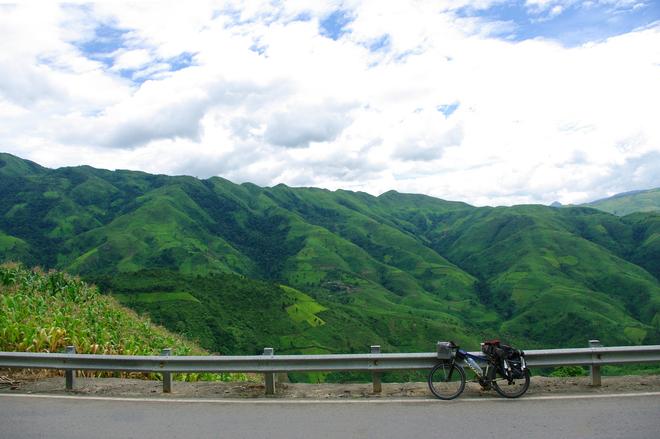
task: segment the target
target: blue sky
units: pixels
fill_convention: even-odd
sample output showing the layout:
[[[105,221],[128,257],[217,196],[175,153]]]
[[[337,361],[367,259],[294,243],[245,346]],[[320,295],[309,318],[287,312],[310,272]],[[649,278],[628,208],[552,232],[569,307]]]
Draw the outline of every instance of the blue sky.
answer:
[[[194,54],[185,51],[171,57],[163,57],[156,55],[150,56],[148,61],[134,67],[124,67],[115,65],[117,58],[127,51],[139,49],[149,51],[153,48],[146,44],[131,40],[131,34],[129,29],[119,27],[116,23],[99,22],[94,28],[90,35],[85,35],[83,40],[75,41],[75,45],[86,58],[103,63],[109,70],[116,70],[121,77],[131,80],[138,85],[165,72],[174,72],[194,65]]]
[[[464,6],[453,11],[458,17],[477,17],[489,22],[501,22],[503,30],[495,36],[509,40],[520,41],[536,38],[544,38],[558,41],[569,47],[602,40],[648,26],[660,20],[660,2],[655,0],[607,0],[603,1],[549,0],[534,1],[524,0],[500,0],[492,3],[486,8],[476,8],[472,6]],[[350,11],[338,9],[331,12],[321,19],[320,24],[321,34],[336,40],[349,31],[349,26],[353,18]],[[387,34],[375,41],[372,49],[376,50],[387,45]]]
[[[347,32],[346,27],[352,20],[349,12],[344,10],[340,9],[333,11],[321,20],[320,23],[321,34],[335,40],[339,39],[343,33]]]
[[[90,38],[80,42],[78,45],[82,52],[87,54],[91,57],[96,56],[106,56],[119,49],[124,47],[124,39],[125,35],[128,31],[108,24],[102,23],[97,26]]]
[[[601,41],[609,37],[626,33],[651,24],[660,20],[660,2],[654,0],[636,1],[571,1],[551,0],[541,6],[536,6],[527,1],[516,0],[498,2],[483,10],[476,10],[467,6],[456,11],[459,16],[479,17],[489,21],[497,21],[510,24],[510,28],[502,32],[499,37],[517,41],[535,38],[544,38],[556,40],[569,47],[583,44],[588,42]]]

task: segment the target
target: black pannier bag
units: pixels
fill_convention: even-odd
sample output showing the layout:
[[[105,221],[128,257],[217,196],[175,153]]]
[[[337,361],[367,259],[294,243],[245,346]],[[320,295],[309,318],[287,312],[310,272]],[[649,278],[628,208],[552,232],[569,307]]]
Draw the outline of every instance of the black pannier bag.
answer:
[[[506,345],[502,345],[504,355],[503,368],[506,376],[511,379],[522,379],[525,375],[525,370],[524,352]]]
[[[507,345],[501,344],[499,340],[490,340],[482,343],[482,351],[488,356],[491,361],[498,369],[502,375],[510,379],[519,379],[524,378],[526,365],[524,359],[524,352]]]

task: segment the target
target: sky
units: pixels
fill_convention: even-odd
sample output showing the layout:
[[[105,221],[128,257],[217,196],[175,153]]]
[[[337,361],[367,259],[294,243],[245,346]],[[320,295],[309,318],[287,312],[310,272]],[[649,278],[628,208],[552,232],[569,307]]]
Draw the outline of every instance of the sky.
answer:
[[[309,1],[305,0],[229,2],[137,2],[65,3],[30,1],[0,5],[0,150],[51,167],[86,165],[108,169],[129,169],[169,175],[220,176],[237,183],[250,182],[263,186],[286,185],[362,191],[377,195],[390,190],[423,194],[480,205],[580,203],[631,190],[660,187],[660,0],[567,0]]]

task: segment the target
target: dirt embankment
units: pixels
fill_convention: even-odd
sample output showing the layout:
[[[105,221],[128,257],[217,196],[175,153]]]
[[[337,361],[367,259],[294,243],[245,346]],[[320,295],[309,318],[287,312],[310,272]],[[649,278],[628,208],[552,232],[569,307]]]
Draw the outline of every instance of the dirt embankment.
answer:
[[[173,382],[173,394],[163,394],[161,382],[148,380],[109,378],[76,378],[73,392],[65,392],[63,377],[38,378],[32,377],[5,377],[0,378],[0,393],[64,394],[71,393],[83,396],[136,397],[210,398],[266,398],[264,384],[256,382]],[[382,383],[382,393],[374,394],[370,383],[348,384],[317,384],[283,383],[277,385],[275,398],[341,399],[350,398],[433,398],[426,383]],[[660,392],[660,375],[639,376],[603,377],[602,386],[593,388],[589,377],[566,378],[533,377],[529,390],[528,395],[627,393]],[[477,383],[469,383],[462,397],[475,398],[498,397],[494,391],[482,391]]]

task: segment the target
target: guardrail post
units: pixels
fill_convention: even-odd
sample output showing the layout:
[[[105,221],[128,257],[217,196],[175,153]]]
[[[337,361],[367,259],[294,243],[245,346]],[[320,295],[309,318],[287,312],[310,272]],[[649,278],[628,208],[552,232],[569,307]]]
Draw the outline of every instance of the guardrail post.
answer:
[[[265,387],[266,395],[274,395],[275,391],[275,377],[273,372],[268,372],[264,374],[265,378]],[[266,356],[274,356],[274,348],[264,348],[263,355]]]
[[[65,387],[67,391],[69,391],[73,390],[74,382],[75,370],[66,370],[65,373]],[[76,353],[75,346],[67,346],[65,352],[67,354],[74,354]]]
[[[381,376],[381,372],[372,372],[373,389],[373,393],[381,393],[382,391]],[[372,345],[370,348],[371,354],[380,354],[381,350],[380,345]],[[377,360],[375,360],[373,365],[377,364]]]
[[[163,372],[162,374],[163,388],[163,393],[171,393],[172,391],[172,376],[171,372]],[[161,356],[171,356],[172,349],[170,348],[164,348],[161,352]]]
[[[591,364],[590,369],[590,374],[592,381],[592,386],[601,386],[601,374],[600,365]],[[602,347],[602,345],[599,340],[589,340],[589,347],[593,348]],[[592,362],[595,358],[595,355],[592,354]]]

